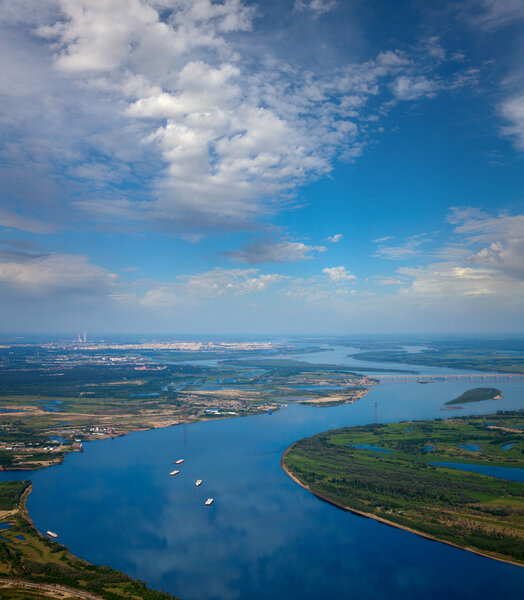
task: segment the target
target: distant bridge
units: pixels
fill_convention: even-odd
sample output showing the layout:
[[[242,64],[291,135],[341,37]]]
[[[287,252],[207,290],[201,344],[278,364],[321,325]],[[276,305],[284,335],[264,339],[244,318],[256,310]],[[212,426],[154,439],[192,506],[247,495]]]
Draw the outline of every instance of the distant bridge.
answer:
[[[447,374],[443,375],[439,374],[429,375],[412,374],[404,375],[374,375],[370,374],[369,377],[374,379],[378,379],[383,382],[397,382],[414,381],[421,382],[428,381],[451,380],[471,380],[476,379],[489,380],[501,380],[524,379],[524,374],[509,374],[505,373],[493,374]]]

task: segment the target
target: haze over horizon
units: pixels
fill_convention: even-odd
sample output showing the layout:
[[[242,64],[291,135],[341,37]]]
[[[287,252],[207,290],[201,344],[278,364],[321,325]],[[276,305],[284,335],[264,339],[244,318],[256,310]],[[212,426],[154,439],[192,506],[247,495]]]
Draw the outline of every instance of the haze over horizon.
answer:
[[[38,333],[75,331],[201,334],[316,334],[524,332],[524,70],[524,4],[519,0],[470,0],[442,2],[435,8],[420,0],[408,2],[321,0],[223,0],[0,0],[0,287],[1,330]]]

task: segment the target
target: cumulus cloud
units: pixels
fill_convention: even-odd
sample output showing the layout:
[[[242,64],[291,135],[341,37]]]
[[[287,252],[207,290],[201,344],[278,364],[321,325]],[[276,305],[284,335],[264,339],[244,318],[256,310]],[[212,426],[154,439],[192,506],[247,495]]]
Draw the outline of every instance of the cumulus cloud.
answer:
[[[261,239],[245,245],[242,250],[221,252],[221,254],[237,261],[244,261],[250,264],[257,264],[269,262],[295,262],[313,258],[313,253],[323,252],[327,249],[323,246],[314,246],[305,244],[301,242],[278,241],[274,241],[266,239]]]
[[[524,215],[509,215],[504,213],[494,216],[474,208],[454,208],[449,216],[450,222],[455,225],[455,231],[463,236],[463,243],[469,251],[464,260],[465,264],[482,266],[518,279],[524,279]]]
[[[495,269],[503,271],[509,275],[524,280],[524,237],[511,239],[505,242],[494,242],[466,259],[467,264],[488,266]]]
[[[435,96],[439,86],[437,82],[429,79],[424,76],[415,76],[401,75],[392,84],[392,90],[395,97],[399,100],[415,100],[423,97],[427,97],[431,98]]]
[[[139,303],[146,308],[162,309],[163,308],[171,308],[179,304],[182,300],[170,286],[165,285],[147,291],[142,298],[140,298]],[[118,299],[124,302],[128,302],[129,297],[123,297]],[[133,295],[132,299],[136,301],[136,296]]]
[[[337,267],[325,268],[321,271],[328,277],[328,279],[332,282],[338,283],[352,280],[356,280],[356,276],[347,271],[344,266],[339,266]]]
[[[371,118],[388,112],[380,109],[390,98],[390,88],[397,99],[412,99],[430,95],[446,86],[431,77],[432,68],[442,59],[437,40],[429,40],[424,58],[396,50],[387,50],[366,61],[316,71],[290,64],[270,48],[248,52],[255,9],[241,0],[161,0],[57,0],[46,3],[24,0],[5,3],[0,15],[5,25],[1,36],[0,69],[11,85],[0,90],[0,105],[10,143],[1,158],[9,160],[2,177],[18,197],[8,209],[17,213],[20,202],[71,222],[80,210],[95,222],[109,222],[120,229],[125,222],[187,234],[212,229],[243,229],[257,219],[292,203],[297,187],[329,172],[335,160],[354,160],[362,153],[369,139]],[[318,14],[334,7],[333,1],[310,0],[303,6]],[[45,230],[41,222],[10,218],[15,227]],[[71,206],[69,198],[81,198]]]
[[[189,275],[179,276],[176,281],[161,283],[155,287],[148,289],[142,297],[137,299],[140,305],[152,308],[165,308],[197,302],[210,300],[224,296],[242,296],[253,293],[261,293],[266,291],[273,285],[287,278],[278,274],[261,274],[257,269],[225,269],[217,268],[205,272]],[[128,300],[127,296],[124,301]]]
[[[402,276],[404,283],[386,278],[378,282],[385,285],[392,283],[402,284],[398,293],[399,297],[408,301],[418,298],[429,306],[443,301],[451,303],[456,307],[461,306],[463,310],[467,310],[467,299],[476,298],[492,298],[499,302],[514,306],[524,302],[524,215],[510,215],[506,214],[492,215],[477,208],[453,208],[447,219],[454,227],[454,243],[433,254],[443,256],[447,255],[452,259],[420,266],[405,266],[397,269],[397,273]],[[495,308],[497,304],[490,304],[490,310]],[[408,284],[406,278],[410,279]]]
[[[217,268],[200,274],[198,274],[182,277],[183,284],[189,295],[199,297],[211,297],[220,296],[228,294],[238,295],[242,295],[253,292],[261,292],[265,291],[272,285],[286,278],[277,274],[261,274],[255,269],[235,269],[229,270]]]
[[[436,298],[463,296],[489,296],[498,295],[503,291],[499,288],[503,280],[495,271],[488,269],[466,267],[451,263],[437,263],[424,267],[404,267],[398,269],[398,273],[413,278],[410,290],[415,293]]]

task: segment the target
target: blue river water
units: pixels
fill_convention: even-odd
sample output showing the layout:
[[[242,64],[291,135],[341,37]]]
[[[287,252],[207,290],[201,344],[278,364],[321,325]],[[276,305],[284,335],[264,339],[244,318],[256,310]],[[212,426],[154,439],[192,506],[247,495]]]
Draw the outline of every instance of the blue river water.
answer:
[[[524,586],[524,570],[423,538],[343,511],[321,501],[293,482],[280,468],[280,457],[287,446],[300,438],[332,428],[373,422],[375,401],[380,422],[445,417],[457,414],[488,414],[498,409],[523,408],[524,381],[502,381],[496,384],[503,390],[503,399],[470,404],[464,410],[442,411],[443,404],[476,384],[453,380],[422,385],[412,382],[381,384],[355,404],[321,408],[294,404],[272,414],[213,421],[132,434],[125,437],[86,443],[84,454],[70,454],[62,465],[31,473],[1,473],[1,479],[30,478],[35,486],[27,505],[38,529],[58,531],[59,539],[76,554],[96,564],[107,564],[148,582],[151,587],[173,593],[184,600],[282,599],[293,600],[356,598],[360,600],[418,600],[423,597],[451,600],[518,597]],[[175,459],[185,458],[177,477],[168,477]],[[203,506],[207,497],[216,499],[211,508]],[[204,479],[201,488],[194,487],[195,479]],[[318,362],[335,362],[333,357]]]

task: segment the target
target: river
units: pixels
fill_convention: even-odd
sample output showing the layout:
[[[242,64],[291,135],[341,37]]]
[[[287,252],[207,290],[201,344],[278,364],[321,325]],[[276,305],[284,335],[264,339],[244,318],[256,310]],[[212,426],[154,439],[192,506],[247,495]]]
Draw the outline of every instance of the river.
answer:
[[[407,600],[425,597],[453,599],[517,598],[524,587],[524,569],[482,557],[342,511],[315,498],[285,475],[279,466],[283,449],[299,438],[332,428],[373,422],[375,401],[380,422],[445,417],[451,414],[486,414],[497,410],[523,407],[524,380],[498,381],[495,385],[503,390],[503,399],[470,404],[462,411],[441,411],[443,403],[484,382],[450,380],[421,385],[414,382],[380,384],[356,404],[323,408],[295,405],[274,413],[174,427],[85,444],[85,453],[68,455],[64,464],[33,473],[15,473],[16,477],[31,479],[35,485],[27,506],[39,530],[51,529],[59,533],[59,539],[77,555],[97,564],[107,564],[148,582],[153,588],[169,591],[185,600],[273,599],[298,600],[342,598]],[[356,361],[346,358],[348,348],[299,357],[304,360],[355,365]],[[176,458],[185,458],[179,476],[168,477]],[[404,366],[409,369],[433,374],[447,371]],[[216,498],[211,508],[203,507],[206,497]],[[205,480],[200,489],[194,486],[195,479]],[[2,473],[2,479],[11,479],[14,474]]]

